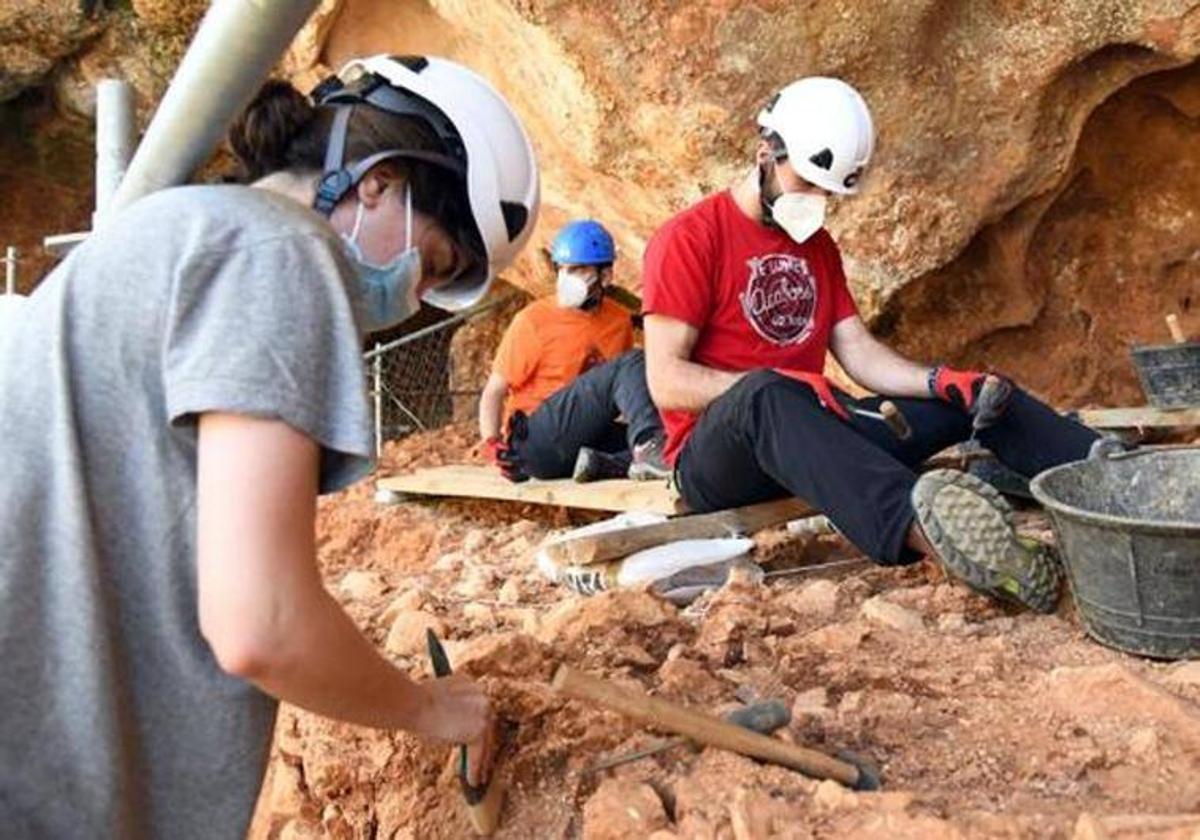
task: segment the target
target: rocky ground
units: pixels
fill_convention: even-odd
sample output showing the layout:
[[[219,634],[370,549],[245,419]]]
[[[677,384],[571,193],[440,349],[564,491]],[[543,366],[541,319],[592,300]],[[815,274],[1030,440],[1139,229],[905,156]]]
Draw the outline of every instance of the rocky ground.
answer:
[[[550,531],[589,520],[557,509],[501,503],[440,501],[379,507],[367,482],[321,504],[320,557],[328,585],[368,634],[397,664],[419,678],[430,675],[423,651],[424,627],[433,626],[446,640],[454,665],[484,680],[500,712],[517,725],[503,763],[509,796],[499,837],[670,838],[913,837],[1200,838],[1200,663],[1154,663],[1107,650],[1087,639],[1068,601],[1049,617],[1010,611],[943,579],[929,566],[885,570],[867,566],[775,578],[760,586],[737,580],[683,611],[639,590],[580,597],[543,582],[532,563],[536,546]],[[447,749],[405,735],[343,726],[285,706],[252,838],[458,838],[471,836]],[[885,775],[884,793],[860,793],[721,751],[679,749],[611,770],[591,772],[597,760],[643,746],[659,737],[611,713],[555,696],[548,681],[560,662],[704,710],[724,711],[742,686],[791,703],[794,721],[780,737],[830,752],[847,747],[876,761]],[[462,459],[472,444],[472,431],[466,425],[409,439],[388,449],[387,471]],[[797,538],[780,531],[758,535],[758,561],[781,569],[853,555],[837,537]],[[1032,513],[1023,527],[1045,532],[1045,522]]]

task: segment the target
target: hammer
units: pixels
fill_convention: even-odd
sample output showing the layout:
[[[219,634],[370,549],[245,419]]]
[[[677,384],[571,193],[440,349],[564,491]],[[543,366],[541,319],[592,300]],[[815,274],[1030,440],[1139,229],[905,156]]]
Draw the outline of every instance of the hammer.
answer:
[[[874,412],[857,407],[839,400],[843,407],[854,414],[883,422],[900,440],[907,440],[912,436],[911,428],[897,406],[891,400],[885,400],[880,403],[879,412]]]
[[[864,761],[844,752],[838,758],[745,729],[727,721],[603,680],[563,665],[559,667],[552,681],[552,687],[559,694],[573,699],[586,700],[626,716],[642,724],[674,732],[698,743],[724,749],[795,770],[817,779],[833,779],[855,790],[876,790],[881,786],[878,774]]]
[[[772,733],[791,722],[791,711],[781,700],[775,699],[749,704],[733,710],[723,716],[724,720],[746,729],[767,735]],[[677,737],[658,741],[645,748],[602,760],[588,768],[588,772],[596,772],[633,762],[690,743],[689,738]]]

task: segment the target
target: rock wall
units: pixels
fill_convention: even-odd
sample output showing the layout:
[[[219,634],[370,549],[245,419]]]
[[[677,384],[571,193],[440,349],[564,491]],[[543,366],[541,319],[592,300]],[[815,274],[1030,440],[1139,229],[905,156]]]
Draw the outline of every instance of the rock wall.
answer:
[[[353,54],[380,51],[437,53],[461,59],[495,80],[529,124],[543,166],[545,210],[535,243],[542,245],[566,217],[591,214],[613,227],[620,245],[619,282],[638,289],[638,258],[652,230],[675,210],[736,177],[748,164],[754,141],[753,115],[775,88],[801,74],[842,75],[863,90],[876,116],[880,137],[877,156],[861,196],[835,204],[829,224],[843,247],[855,295],[868,322],[899,346],[922,357],[999,366],[1063,403],[1140,401],[1125,352],[1128,342],[1159,340],[1162,311],[1178,310],[1186,328],[1200,333],[1200,317],[1193,310],[1200,275],[1196,140],[1200,77],[1200,5],[1192,0],[1012,0],[985,4],[961,0],[919,0],[889,4],[711,0],[705,3],[642,3],[580,0],[327,0],[283,64],[288,73],[307,83]],[[201,3],[167,4],[144,1],[86,14],[70,3],[44,19],[47,36],[11,39],[3,25],[29,28],[31,2],[0,2],[0,52],[26,45],[44,60],[0,74],[0,98],[42,79],[63,114],[87,114],[87,83],[108,71],[132,76],[148,107],[158,93]],[[545,290],[547,274],[532,250],[507,279],[531,292]],[[22,231],[22,220],[0,209],[0,229]],[[3,145],[0,172],[11,174],[16,152]]]

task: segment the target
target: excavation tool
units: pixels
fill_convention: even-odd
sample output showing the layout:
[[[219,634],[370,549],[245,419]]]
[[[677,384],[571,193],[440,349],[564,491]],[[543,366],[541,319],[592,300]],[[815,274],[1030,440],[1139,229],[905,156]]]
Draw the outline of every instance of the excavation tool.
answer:
[[[971,431],[968,440],[960,446],[961,469],[966,471],[967,463],[972,457],[976,457],[983,448],[977,439],[978,432],[994,425],[1006,411],[1013,387],[1009,380],[993,374],[987,374],[970,411],[971,419]]]
[[[458,775],[473,827],[481,836],[489,836],[498,828],[500,814],[503,804],[503,788],[493,768],[489,770],[489,776],[486,782],[480,785],[472,785],[468,780],[468,747],[462,744],[459,748]],[[452,672],[448,657],[442,644],[432,629],[427,629],[426,633],[428,650],[435,674],[438,678],[449,676]]]
[[[791,722],[791,710],[780,700],[774,699],[753,703],[733,710],[723,716],[725,721],[754,732],[769,735]],[[658,741],[645,748],[603,760],[589,767],[588,772],[597,772],[626,764],[692,743],[689,738],[677,737]]]
[[[700,744],[727,750],[789,768],[818,779],[832,779],[855,790],[874,790],[880,787],[879,775],[865,762],[843,754],[848,760],[843,760],[749,730],[715,717],[605,681],[563,665],[554,676],[552,686],[560,694],[573,699],[586,700],[626,716],[644,725],[673,732]]]
[[[885,400],[879,406],[880,412],[873,412],[847,404],[844,406],[850,411],[859,416],[878,420],[883,423],[901,440],[908,440],[912,434],[911,428],[898,408],[893,402]]]

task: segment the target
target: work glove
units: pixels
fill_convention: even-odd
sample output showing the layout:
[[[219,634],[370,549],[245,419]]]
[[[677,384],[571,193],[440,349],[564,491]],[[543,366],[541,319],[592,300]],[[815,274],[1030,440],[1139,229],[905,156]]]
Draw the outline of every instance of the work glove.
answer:
[[[514,483],[524,481],[528,478],[521,470],[517,460],[505,441],[496,435],[484,440],[482,451],[488,462],[498,467],[503,477]]]
[[[847,410],[836,397],[827,379],[822,374],[786,368],[775,368],[774,372],[807,385],[814,391],[822,407],[832,412],[848,423],[851,419]]]
[[[959,370],[940,365],[930,370],[927,381],[930,397],[936,397],[969,413],[974,409],[976,399],[985,379],[988,374],[984,372]]]

